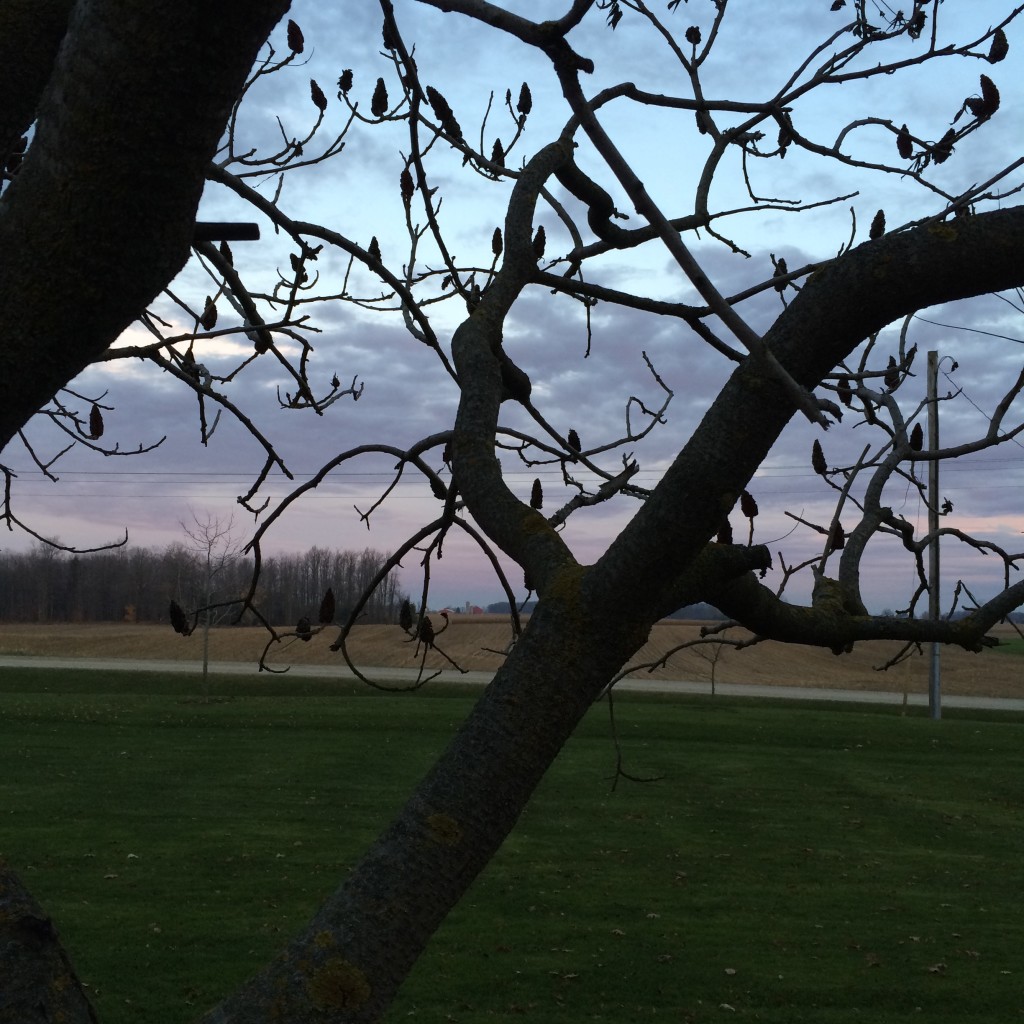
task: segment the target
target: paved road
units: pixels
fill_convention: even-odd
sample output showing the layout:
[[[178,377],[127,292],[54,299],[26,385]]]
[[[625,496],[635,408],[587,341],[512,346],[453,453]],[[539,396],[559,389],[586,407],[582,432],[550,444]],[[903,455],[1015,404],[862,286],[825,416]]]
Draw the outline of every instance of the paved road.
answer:
[[[898,692],[734,683],[719,683],[715,689],[720,696],[768,697],[777,699],[902,704],[904,695]],[[199,661],[115,659],[107,658],[66,658],[35,656],[0,656],[0,667],[57,668],[123,671],[199,673],[203,667]],[[630,678],[619,683],[616,690],[658,693],[710,693],[708,681],[676,681]],[[943,707],[1024,711],[1024,699],[946,695],[942,699]],[[331,665],[293,665],[287,674],[293,676],[345,679],[354,678],[346,666]],[[482,671],[460,672],[445,670],[437,678],[438,682],[481,685],[489,682],[494,673]],[[365,670],[368,677],[379,682],[412,682],[417,670],[404,668],[374,668]],[[210,662],[210,673],[222,675],[259,675],[257,667],[251,662]],[[908,705],[927,706],[927,694],[909,694]]]

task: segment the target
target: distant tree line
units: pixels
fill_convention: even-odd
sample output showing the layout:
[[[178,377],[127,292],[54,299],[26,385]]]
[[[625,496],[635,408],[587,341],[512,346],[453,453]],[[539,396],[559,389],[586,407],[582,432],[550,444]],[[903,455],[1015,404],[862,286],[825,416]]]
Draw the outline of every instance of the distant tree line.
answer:
[[[42,544],[27,552],[0,551],[0,621],[33,622],[168,621],[169,602],[173,599],[188,612],[201,606],[206,596],[204,554],[179,542],[163,548],[125,547],[87,554],[73,554]],[[291,625],[304,616],[315,616],[328,586],[333,589],[337,608],[336,621],[343,622],[363,590],[385,563],[387,555],[369,548],[356,552],[313,547],[305,553],[264,557],[255,603],[263,616],[274,625]],[[241,598],[249,589],[253,567],[252,559],[237,555],[217,574],[211,600],[217,603]],[[395,622],[405,596],[392,573],[376,591],[359,621],[366,623]],[[230,611],[219,619],[224,623],[236,621]],[[254,618],[247,614],[241,624],[253,624]]]

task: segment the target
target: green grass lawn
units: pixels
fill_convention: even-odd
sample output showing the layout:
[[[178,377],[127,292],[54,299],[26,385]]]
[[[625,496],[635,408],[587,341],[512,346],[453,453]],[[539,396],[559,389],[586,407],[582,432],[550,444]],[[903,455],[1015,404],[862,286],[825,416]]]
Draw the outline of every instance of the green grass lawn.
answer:
[[[1019,716],[952,712],[940,723],[885,710],[700,699],[620,698],[615,705],[626,769],[658,781],[609,785],[615,761],[605,708],[595,709],[568,746],[503,850],[445,925],[408,983],[388,1020],[569,1022],[634,1020],[807,1022],[1004,1021],[1024,1019],[1024,723]],[[219,678],[215,692],[230,698],[206,705],[190,699],[198,683],[185,677],[5,670],[0,678],[0,849],[55,919],[105,1024],[187,1022],[252,971],[304,922],[402,800],[471,705],[464,690],[391,697],[315,680]]]

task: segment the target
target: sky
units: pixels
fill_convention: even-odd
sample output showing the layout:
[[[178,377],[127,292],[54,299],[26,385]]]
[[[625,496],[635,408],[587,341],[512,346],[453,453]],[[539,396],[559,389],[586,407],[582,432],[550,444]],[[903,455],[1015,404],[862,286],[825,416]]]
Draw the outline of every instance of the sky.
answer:
[[[158,368],[134,358],[94,365],[71,385],[76,394],[102,399],[107,441],[126,453],[164,441],[146,454],[102,455],[76,447],[53,465],[59,482],[45,480],[23,449],[3,452],[3,461],[18,473],[13,496],[15,513],[40,534],[86,548],[129,536],[129,544],[160,547],[186,539],[181,524],[197,516],[233,517],[236,538],[247,539],[281,499],[339,453],[373,441],[403,448],[452,424],[458,392],[433,353],[408,334],[392,302],[385,311],[336,298],[309,307],[310,381],[325,394],[332,376],[363,386],[359,399],[341,398],[322,416],[281,408],[277,397],[289,387],[272,357],[252,361],[231,385],[231,396],[275,444],[295,479],[273,473],[262,491],[270,507],[256,520],[236,503],[263,467],[262,449],[225,414],[207,445],[200,444],[196,397]],[[586,447],[616,440],[641,407],[657,408],[666,394],[642,355],[674,395],[662,422],[644,438],[603,455],[602,465],[615,472],[625,455],[641,464],[636,483],[652,488],[732,368],[673,319],[601,303],[592,312],[589,346],[582,308],[571,300],[531,287],[517,303],[505,328],[506,351],[532,376],[536,404],[557,430],[576,429]],[[771,276],[773,255],[795,268],[832,256],[851,240],[864,241],[873,215],[884,207],[890,229],[935,211],[936,197],[910,179],[852,168],[791,150],[787,159],[749,160],[750,187],[768,208],[716,222],[744,255],[708,235],[685,238],[720,291],[731,295]],[[848,124],[870,118],[908,124],[916,137],[938,140],[985,73],[1000,87],[1002,108],[929,177],[951,193],[978,183],[1018,157],[1024,80],[1012,72],[1024,29],[1009,27],[1010,59],[998,65],[970,59],[811,93],[794,107],[793,122],[803,134],[830,145]],[[515,166],[557,136],[568,114],[552,70],[532,49],[468,19],[402,0],[395,6],[403,36],[415,52],[421,78],[444,93],[469,138],[510,140],[514,129],[503,99],[529,81],[534,108],[508,164]],[[257,83],[241,108],[236,149],[266,152],[305,134],[316,120],[309,79],[315,79],[328,99],[323,129],[305,153],[316,154],[349,119],[335,84],[343,69],[353,68],[352,99],[365,114],[378,75],[398,94],[394,70],[381,52],[380,17],[371,4],[336,6],[296,0],[290,13],[305,35],[305,50],[286,69]],[[921,354],[900,394],[910,412],[924,394],[924,352],[935,348],[943,358],[939,389],[959,396],[941,405],[942,443],[963,443],[985,431],[990,409],[1021,370],[1024,321],[1020,296],[986,297],[923,311],[906,336]],[[291,218],[324,224],[364,246],[376,235],[385,263],[399,275],[411,254],[397,181],[409,140],[403,124],[354,124],[339,155],[284,176],[278,204]],[[365,522],[361,517],[392,483],[395,459],[374,454],[345,462],[276,521],[263,541],[264,554],[321,547],[391,551],[438,511],[428,489],[408,474]],[[769,585],[781,584],[780,560],[792,566],[821,552],[821,538],[792,517],[827,524],[837,495],[811,470],[811,445],[818,438],[830,465],[851,464],[874,437],[849,417],[827,432],[795,419],[749,486],[760,508],[753,538],[777,555]],[[777,5],[733,0],[701,80],[706,97],[762,102],[784,84],[803,57],[853,16],[817,1],[781,16]],[[708,148],[689,112],[659,112],[618,101],[602,111],[602,120],[664,211],[672,216],[691,212]],[[1014,441],[943,467],[941,491],[955,507],[946,523],[984,536],[1012,551],[1022,550],[1020,442]],[[461,158],[441,142],[427,157],[447,243],[460,262],[487,268],[493,229],[502,222],[510,185],[485,181],[463,168]],[[676,65],[644,20],[628,10],[613,33],[594,9],[571,38],[579,52],[596,60],[588,94],[624,80],[658,93],[687,92]],[[219,185],[208,186],[200,219],[259,222],[263,240],[233,245],[236,265],[253,290],[269,289],[294,250],[263,215]],[[595,261],[587,279],[669,301],[697,301],[664,249],[651,245]],[[471,540],[454,533],[431,565],[430,607],[501,600],[501,589]],[[865,597],[871,610],[904,607],[915,581],[913,563],[883,539],[865,556]],[[636,499],[621,497],[570,519],[565,537],[582,562],[594,561],[636,509]],[[1002,586],[999,561],[953,541],[943,543],[944,596],[962,577],[980,599]],[[339,252],[326,249],[314,264],[319,293],[374,299],[381,284]],[[943,38],[973,38],[1007,14],[1010,4],[978,0],[941,8]],[[557,465],[530,466],[508,452],[502,458],[511,487],[525,499],[539,477],[549,512],[570,498]],[[750,207],[737,146],[715,175],[708,200],[715,211]],[[241,330],[197,344],[196,357],[215,374],[224,375],[252,351]],[[844,151],[898,165],[892,132],[866,121],[846,135]],[[170,287],[173,295],[198,312],[213,285],[194,259]],[[886,501],[921,532],[927,515],[916,490],[891,484]],[[709,30],[714,4],[692,0],[664,18],[670,27]],[[782,299],[773,291],[739,307],[755,329],[765,330],[780,311]],[[443,349],[464,312],[458,299],[428,307]],[[547,259],[568,250],[569,237],[549,207],[536,216],[547,232]],[[48,460],[67,442],[40,419],[27,432],[37,453]],[[177,333],[193,323],[178,303],[164,296],[151,307]],[[584,145],[576,157],[629,212],[622,193]],[[526,16],[546,17],[568,5],[526,0],[504,6]],[[422,573],[415,552],[403,560],[402,584],[418,597]],[[873,367],[898,350],[898,324],[878,339]],[[26,550],[34,540],[17,532],[0,534],[0,549]],[[878,56],[900,60],[921,50],[902,39]],[[428,235],[415,253],[419,265],[441,265]],[[508,402],[501,423],[524,430],[529,421]],[[786,585],[788,598],[807,599],[807,573]],[[239,318],[222,299],[218,329],[239,326]],[[144,344],[152,338],[135,324],[118,345]],[[264,196],[273,197],[278,179],[248,179]],[[839,196],[851,198],[800,211],[781,209],[789,201],[820,204]],[[580,207],[556,184],[552,195],[578,217]],[[270,39],[280,57],[287,53],[283,24]],[[739,513],[731,519],[738,535],[746,531]],[[427,458],[441,470],[439,448]]]

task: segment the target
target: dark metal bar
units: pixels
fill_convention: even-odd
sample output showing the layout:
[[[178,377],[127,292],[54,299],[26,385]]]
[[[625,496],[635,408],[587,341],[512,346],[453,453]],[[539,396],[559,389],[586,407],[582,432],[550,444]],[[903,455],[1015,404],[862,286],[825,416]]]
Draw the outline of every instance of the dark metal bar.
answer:
[[[197,242],[230,241],[254,241],[260,239],[259,224],[247,222],[196,222],[194,231],[193,240]]]

